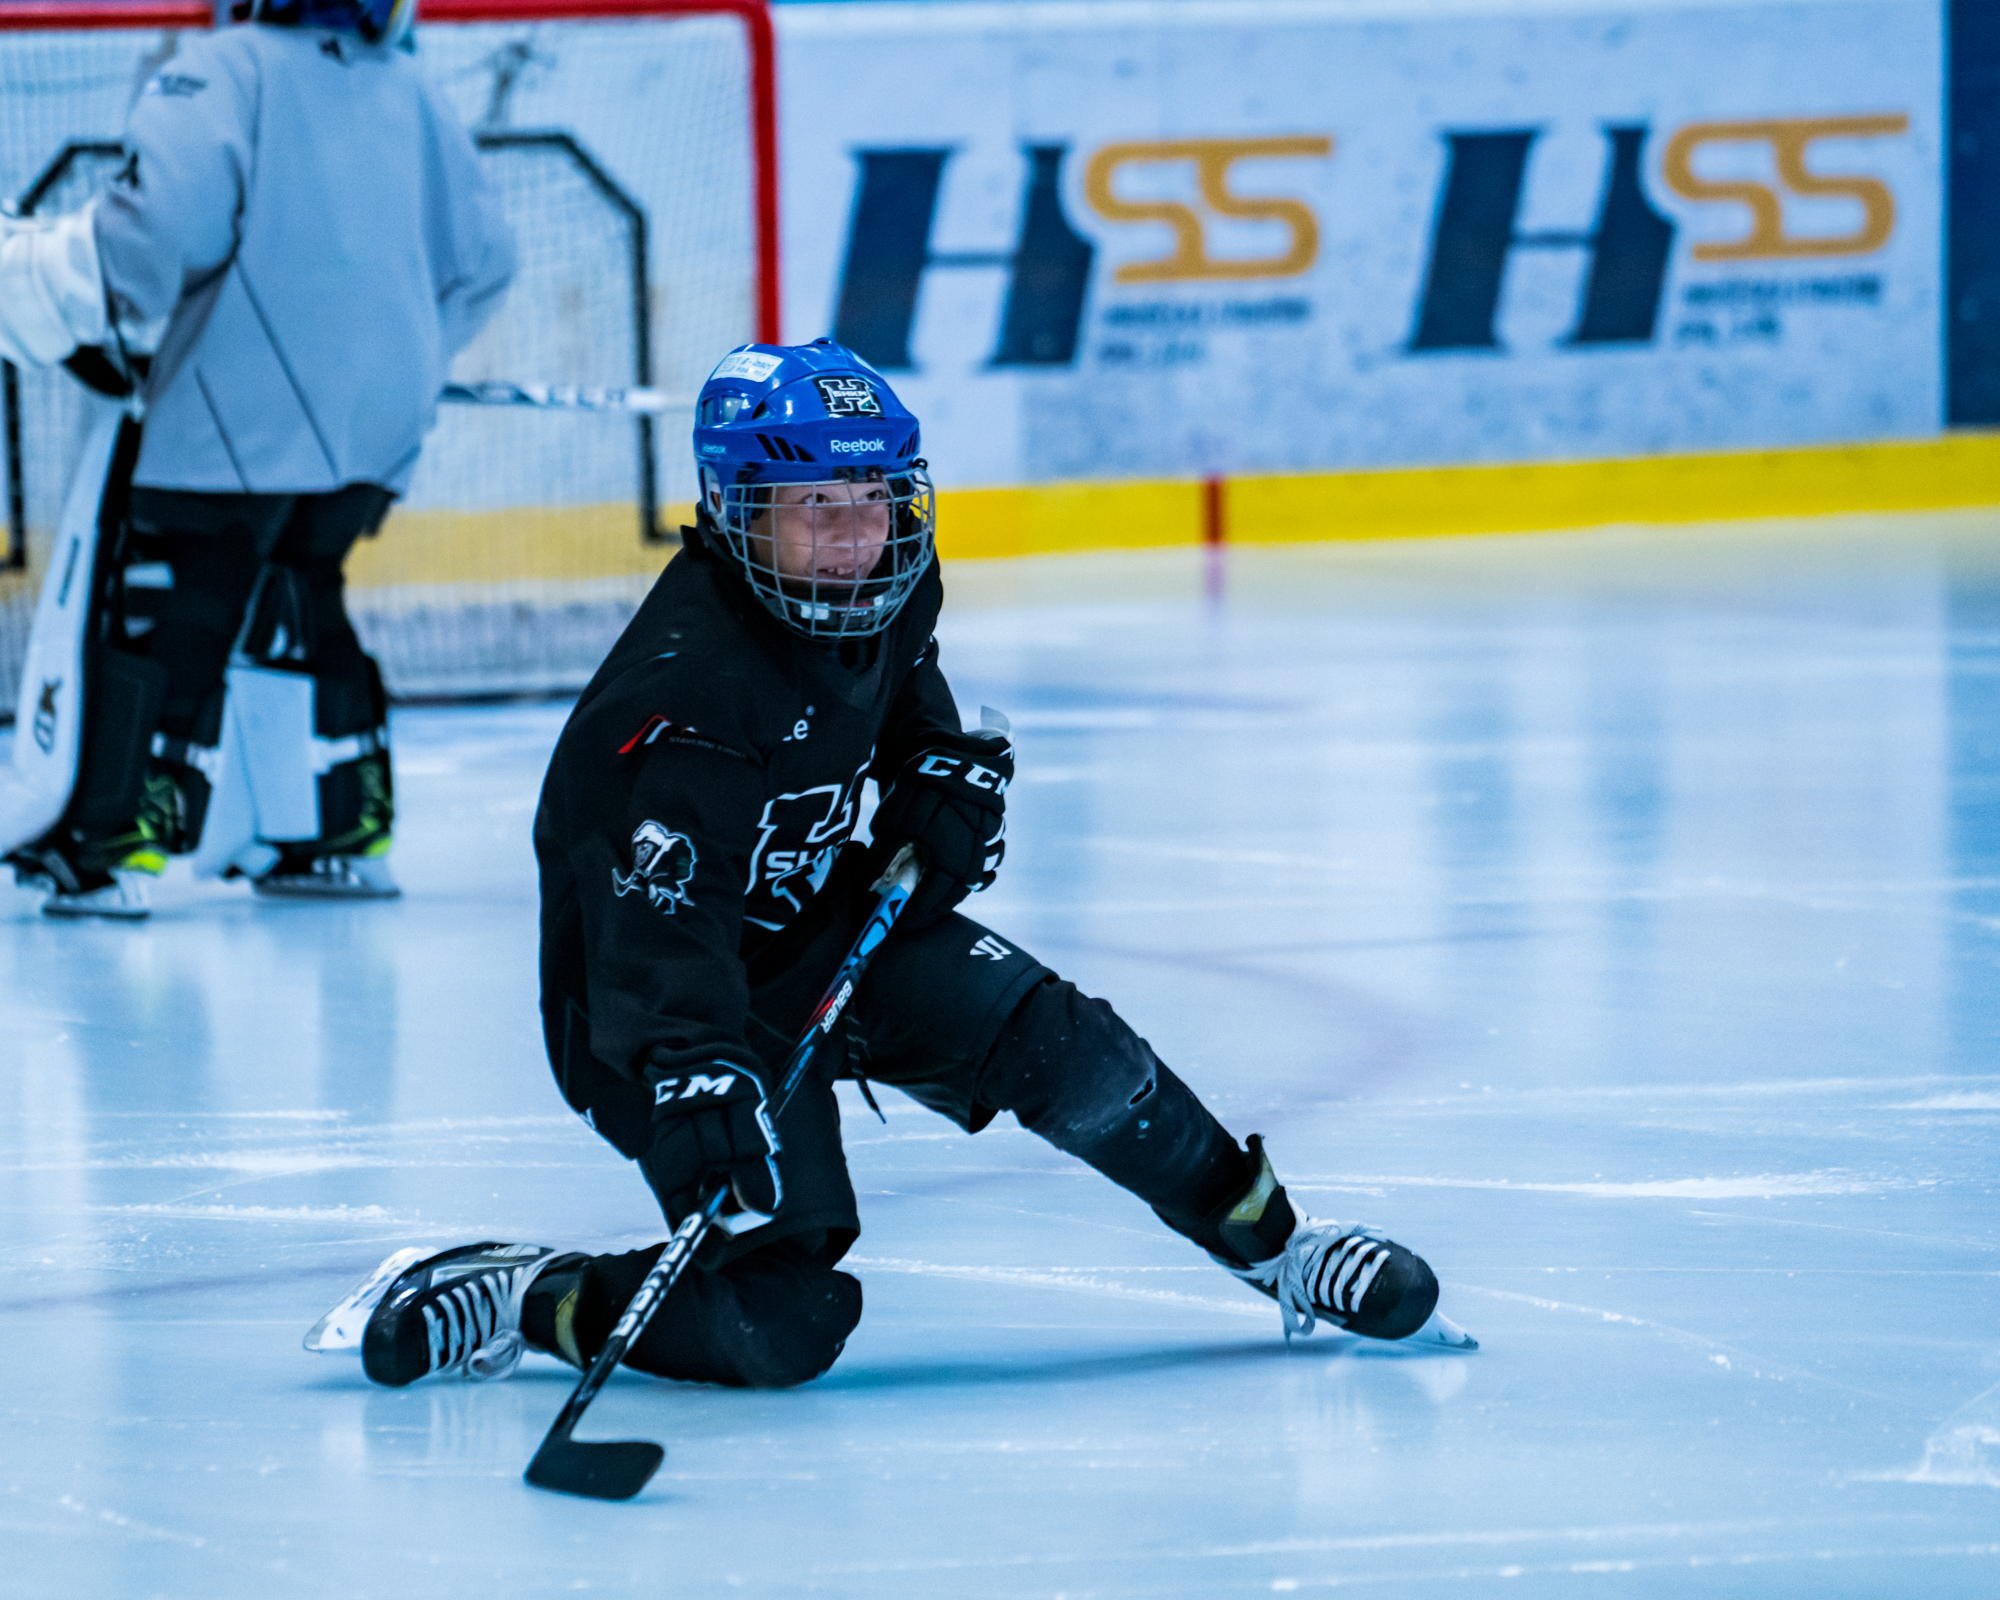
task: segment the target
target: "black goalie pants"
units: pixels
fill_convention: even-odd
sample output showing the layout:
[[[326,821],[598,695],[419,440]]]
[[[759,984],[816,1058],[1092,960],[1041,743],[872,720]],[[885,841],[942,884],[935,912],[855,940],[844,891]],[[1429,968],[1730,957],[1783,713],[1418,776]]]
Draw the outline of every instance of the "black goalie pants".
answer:
[[[360,482],[329,493],[297,495],[209,493],[136,487],[131,491],[130,520],[137,555],[166,561],[172,572],[172,587],[151,593],[151,625],[135,645],[164,675],[164,692],[154,745],[156,769],[163,762],[186,790],[187,835],[175,841],[176,848],[192,850],[198,841],[207,785],[186,758],[219,742],[224,675],[253,599],[270,620],[253,646],[314,679],[314,734],[331,741],[375,734],[383,725],[386,706],[376,665],[364,652],[344,606],[343,562],[357,539],[379,527],[394,497],[387,490]],[[386,750],[375,760],[342,762],[319,778],[322,838],[329,853],[345,841],[387,832],[389,805]]]
[[[854,1004],[843,1075],[895,1087],[973,1133],[1002,1112],[1149,1203],[1168,1225],[1208,1249],[1221,1250],[1210,1219],[1254,1177],[1248,1155],[1107,1003],[1089,997],[1010,943],[956,912],[921,930],[893,933],[872,964]],[[785,1386],[812,1378],[830,1367],[861,1315],[861,1284],[835,1266],[861,1230],[830,1080],[803,1082],[779,1123],[785,1201],[775,1222],[732,1239],[716,1234],[656,1313],[626,1363],[660,1376],[741,1386]],[[568,1358],[590,1360],[662,1246],[551,1272],[529,1297],[523,1329],[532,1343]],[[823,953],[762,986],[752,965],[753,1041],[775,1073],[834,965]],[[646,1093],[606,1070],[584,1086],[573,1062],[567,1080],[572,1104],[627,1154],[644,1149],[651,1116]]]

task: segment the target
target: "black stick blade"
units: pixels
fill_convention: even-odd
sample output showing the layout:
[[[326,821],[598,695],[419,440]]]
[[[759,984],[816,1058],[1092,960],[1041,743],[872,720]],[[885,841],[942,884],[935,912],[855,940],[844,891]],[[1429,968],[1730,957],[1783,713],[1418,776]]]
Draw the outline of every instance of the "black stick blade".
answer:
[[[665,1452],[660,1445],[645,1441],[588,1442],[552,1435],[545,1440],[526,1469],[525,1478],[532,1485],[552,1491],[607,1500],[627,1500],[641,1492],[664,1460]]]

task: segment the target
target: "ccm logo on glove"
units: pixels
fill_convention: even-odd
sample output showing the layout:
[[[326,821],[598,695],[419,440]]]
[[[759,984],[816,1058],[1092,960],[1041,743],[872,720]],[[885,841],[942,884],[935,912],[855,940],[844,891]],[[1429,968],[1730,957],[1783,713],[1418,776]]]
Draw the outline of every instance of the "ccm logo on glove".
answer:
[[[655,1105],[662,1105],[672,1100],[691,1098],[704,1093],[725,1097],[736,1079],[732,1073],[713,1078],[697,1074],[686,1080],[685,1087],[681,1087],[682,1080],[675,1078],[662,1079],[655,1085]]]
[[[871,824],[874,869],[881,872],[900,844],[913,844],[925,871],[899,922],[905,929],[925,926],[950,912],[968,893],[991,886],[1004,855],[1005,795],[1014,773],[1014,753],[1003,732],[985,731],[937,735],[937,742],[909,757],[883,796]]]
[[[934,751],[923,753],[917,760],[915,771],[918,776],[938,780],[956,778],[968,787],[1004,796],[1009,784],[1010,776],[961,758]]]
[[[760,1078],[748,1069],[717,1060],[711,1073],[681,1071],[654,1079],[653,1140],[640,1165],[674,1221],[702,1204],[702,1187],[719,1179],[728,1182],[737,1208],[766,1215],[776,1212],[782,1200],[782,1182],[777,1160],[780,1145]]]

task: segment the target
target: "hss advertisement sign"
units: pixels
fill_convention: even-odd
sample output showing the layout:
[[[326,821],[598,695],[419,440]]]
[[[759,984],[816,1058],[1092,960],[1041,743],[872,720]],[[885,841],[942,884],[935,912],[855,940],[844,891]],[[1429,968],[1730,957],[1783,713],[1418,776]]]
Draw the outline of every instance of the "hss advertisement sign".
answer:
[[[787,330],[795,338],[829,330],[879,364],[926,420],[926,445],[947,483],[977,484],[1615,456],[1931,435],[1938,428],[1940,17],[1934,5],[1858,0],[1851,3],[1525,16],[1354,17],[1329,8],[853,6],[786,12],[783,91]]]

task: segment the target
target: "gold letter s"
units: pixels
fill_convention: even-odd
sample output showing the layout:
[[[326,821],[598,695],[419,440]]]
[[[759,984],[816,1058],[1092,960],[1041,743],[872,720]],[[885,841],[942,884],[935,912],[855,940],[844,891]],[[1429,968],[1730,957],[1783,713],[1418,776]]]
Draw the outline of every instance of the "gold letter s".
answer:
[[[1316,217],[1302,201],[1281,197],[1241,197],[1229,191],[1229,169],[1235,162],[1249,159],[1330,155],[1334,141],[1325,135],[1248,139],[1219,139],[1116,143],[1096,151],[1085,170],[1084,189],[1089,205],[1109,221],[1163,222],[1175,231],[1175,247],[1171,256],[1119,266],[1113,277],[1119,283],[1254,279],[1293,276],[1308,270],[1317,258],[1319,240]],[[1203,203],[1217,215],[1246,220],[1267,220],[1285,223],[1292,239],[1283,256],[1216,260],[1206,254],[1202,220],[1190,207],[1175,201],[1132,201],[1119,198],[1111,189],[1116,170],[1127,163],[1176,161],[1193,160]]]
[[[1700,261],[1812,258],[1868,254],[1886,243],[1894,227],[1895,203],[1889,188],[1877,179],[1858,175],[1817,175],[1806,169],[1805,158],[1809,145],[1818,139],[1875,137],[1907,131],[1907,115],[1885,115],[1700,123],[1681,128],[1670,141],[1663,158],[1663,174],[1670,189],[1686,198],[1699,201],[1733,201],[1747,206],[1753,215],[1751,233],[1737,241],[1696,243],[1691,253]],[[1721,181],[1700,178],[1691,171],[1691,155],[1699,145],[1720,142],[1766,142],[1772,147],[1783,186],[1800,196],[1842,196],[1858,200],[1865,209],[1861,229],[1847,236],[1801,237],[1786,234],[1779,196],[1765,184],[1747,180]]]

